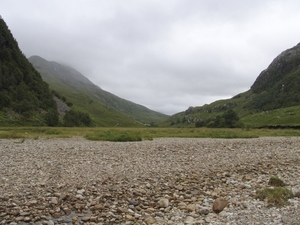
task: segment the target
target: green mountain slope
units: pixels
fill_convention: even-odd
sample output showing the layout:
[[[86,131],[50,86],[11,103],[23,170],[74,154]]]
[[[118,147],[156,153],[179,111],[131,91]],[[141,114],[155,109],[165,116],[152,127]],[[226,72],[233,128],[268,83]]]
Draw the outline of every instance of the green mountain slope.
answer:
[[[262,71],[248,91],[238,94],[231,99],[221,100],[199,107],[191,107],[184,112],[180,112],[170,117],[164,124],[166,126],[194,126],[197,121],[204,121],[213,119],[221,115],[226,111],[230,109],[234,110],[238,115],[243,123],[247,126],[259,127],[270,126],[296,126],[300,125],[299,117],[294,115],[300,114],[300,108],[298,107],[300,104],[300,43],[292,48],[288,49],[275,58],[266,70]]]
[[[0,16],[0,126],[25,125],[46,125],[47,121],[46,117],[49,112],[57,114],[56,105],[52,97],[52,95],[47,83],[43,81],[42,77],[40,75],[33,67],[22,53],[18,46],[18,44],[4,21]]]
[[[81,111],[88,112],[96,123],[97,126],[113,126],[117,125],[122,126],[131,126],[133,122],[137,125],[146,124],[155,124],[168,118],[168,116],[151,110],[145,107],[123,99],[104,90],[94,84],[80,73],[71,67],[54,62],[50,62],[38,56],[33,56],[28,59],[36,69],[41,74],[43,78],[50,86],[50,88],[56,91],[67,98],[67,100],[73,103],[73,106]]]

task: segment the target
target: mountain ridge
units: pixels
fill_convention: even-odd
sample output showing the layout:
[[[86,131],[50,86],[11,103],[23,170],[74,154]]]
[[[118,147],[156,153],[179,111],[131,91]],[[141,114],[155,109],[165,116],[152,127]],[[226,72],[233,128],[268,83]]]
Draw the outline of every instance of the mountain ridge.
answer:
[[[293,115],[300,113],[300,108],[298,109],[300,102],[300,42],[297,45],[282,52],[276,57],[272,61],[267,68],[260,73],[248,91],[240,93],[229,99],[220,100],[201,106],[190,107],[190,108],[183,112],[179,112],[171,116],[164,124],[165,126],[170,125],[179,127],[182,126],[191,126],[200,121],[207,121],[212,120],[226,111],[231,109],[235,111],[246,126],[267,127],[271,124],[273,126],[285,126],[285,121],[288,121],[289,126],[300,124]],[[267,120],[264,112],[277,111],[274,114],[278,115],[278,113],[281,109],[286,120],[282,120],[282,116],[272,117],[272,120]],[[261,119],[259,123],[257,122],[258,118],[264,118],[265,122]],[[293,113],[288,114],[289,111]],[[292,122],[294,117],[294,123]]]
[[[96,103],[109,110],[114,110],[114,112],[118,112],[138,123],[143,124],[156,124],[168,118],[168,116],[151,110],[146,107],[124,99],[104,90],[93,83],[87,78],[75,69],[69,66],[66,66],[53,61],[48,61],[39,56],[32,56],[28,59],[37,70],[39,71],[43,78],[50,86],[55,91],[61,92],[69,98],[72,98],[71,93],[79,95],[84,95],[86,99],[86,101]],[[77,107],[84,109],[86,107],[81,103],[77,102]],[[93,112],[92,111],[93,117],[97,117],[97,113]],[[73,98],[72,102],[74,102]]]

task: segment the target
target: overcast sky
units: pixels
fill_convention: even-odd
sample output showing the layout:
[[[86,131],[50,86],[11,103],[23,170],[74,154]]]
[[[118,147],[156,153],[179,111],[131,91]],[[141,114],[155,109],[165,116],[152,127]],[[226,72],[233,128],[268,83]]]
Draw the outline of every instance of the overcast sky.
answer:
[[[26,56],[38,55],[48,60],[70,65],[103,89],[121,97],[152,109],[169,115],[185,110],[190,106],[200,106],[221,99],[230,98],[237,94],[248,90],[262,70],[266,68],[276,56],[286,49],[294,46],[300,42],[300,0],[105,0],[53,0],[49,1],[33,0],[0,0],[0,13],[18,42],[21,49]]]

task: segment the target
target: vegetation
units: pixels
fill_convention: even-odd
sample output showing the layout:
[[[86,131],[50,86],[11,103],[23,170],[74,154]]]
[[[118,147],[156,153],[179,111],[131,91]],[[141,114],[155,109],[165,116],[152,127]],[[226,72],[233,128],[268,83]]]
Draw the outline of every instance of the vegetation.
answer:
[[[288,204],[288,199],[293,198],[294,196],[293,192],[285,187],[284,188],[285,184],[278,176],[272,176],[269,180],[268,184],[274,187],[269,188],[265,188],[261,190],[257,190],[256,195],[257,199],[263,200],[267,199],[268,202],[270,206],[282,206]]]
[[[293,198],[294,196],[291,190],[288,189],[284,187],[276,187],[274,188],[266,188],[262,190],[258,190],[256,194],[256,197],[261,200],[263,200],[267,199],[268,202],[270,206],[282,206],[288,204],[288,199]]]
[[[268,183],[270,186],[279,187],[284,187],[285,185],[285,183],[277,176],[272,176],[269,181]]]
[[[45,81],[49,84],[51,89],[53,89],[56,96],[62,100],[61,95],[68,99],[68,101],[73,103],[73,109],[84,112],[88,112],[94,122],[94,126],[119,126],[123,127],[125,126],[138,127],[147,125],[148,126],[154,126],[168,118],[168,116],[151,110],[145,107],[118,97],[108,92],[103,90],[94,84],[80,73],[73,68],[59,64],[55,62],[50,62],[38,56],[33,56],[28,59],[40,73]]]
[[[43,81],[40,75],[32,66],[20,50],[17,42],[13,37],[11,33],[3,19],[0,19],[0,111],[3,112],[2,116],[3,120],[0,121],[0,125],[5,125],[11,122],[19,125],[26,124],[50,125],[53,121],[49,119],[49,115],[45,115],[45,112],[50,111],[56,111],[56,106],[47,83]]]
[[[92,133],[85,135],[85,139],[86,138],[89,140],[100,140],[118,142],[142,141],[141,133],[138,131],[128,131],[120,129],[113,129],[115,130],[100,131],[96,131]],[[144,139],[146,138],[148,137],[144,137]]]
[[[71,110],[65,113],[63,120],[63,125],[66,127],[85,127],[83,126],[89,127],[93,125],[92,120],[88,114],[89,113],[84,113],[79,111]]]
[[[197,127],[201,127],[220,128],[234,128],[243,127],[243,125],[239,120],[239,118],[237,114],[234,110],[230,109],[226,111],[220,116],[217,116],[213,119],[201,120],[196,122],[195,126]]]
[[[274,59],[267,69],[262,72],[248,91],[238,94],[230,99],[220,100],[204,106],[196,107],[191,107],[184,112],[177,113],[169,118],[163,125],[177,127],[191,127],[198,123],[197,126],[209,126],[214,127],[222,125],[222,114],[230,109],[236,112],[241,122],[246,127],[253,127],[257,128],[264,127],[293,127],[298,128],[300,124],[300,88],[300,43],[296,46],[287,50]]]
[[[263,129],[243,129],[237,128],[233,129],[223,128],[150,128],[152,127],[144,128],[120,128],[112,127],[108,128],[102,127],[49,127],[0,127],[0,138],[40,138],[44,137],[49,138],[66,138],[74,136],[82,136],[89,140],[110,141],[121,141],[117,138],[133,141],[146,140],[151,140],[155,138],[229,138],[255,138],[265,136],[284,136],[288,137],[293,136],[300,136],[300,130],[284,129],[277,130]]]
[[[264,111],[256,113],[250,114],[241,118],[242,123],[249,127],[269,127],[274,128],[278,127],[285,128],[297,128],[297,130],[300,126],[300,106],[294,106],[292,107],[282,108],[269,111]]]

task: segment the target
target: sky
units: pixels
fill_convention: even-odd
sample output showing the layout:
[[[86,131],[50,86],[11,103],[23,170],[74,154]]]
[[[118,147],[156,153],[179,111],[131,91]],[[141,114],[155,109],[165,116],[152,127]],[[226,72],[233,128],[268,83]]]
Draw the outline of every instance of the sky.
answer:
[[[186,110],[190,106],[201,106],[217,100],[230,98],[249,89],[262,70],[266,69],[273,59],[283,51],[300,43],[300,0],[147,0],[53,0],[49,1],[29,0],[0,0],[0,13],[17,41],[22,52],[28,57],[38,55],[49,61],[54,61],[71,66],[101,88],[125,99],[165,114],[170,115]]]

